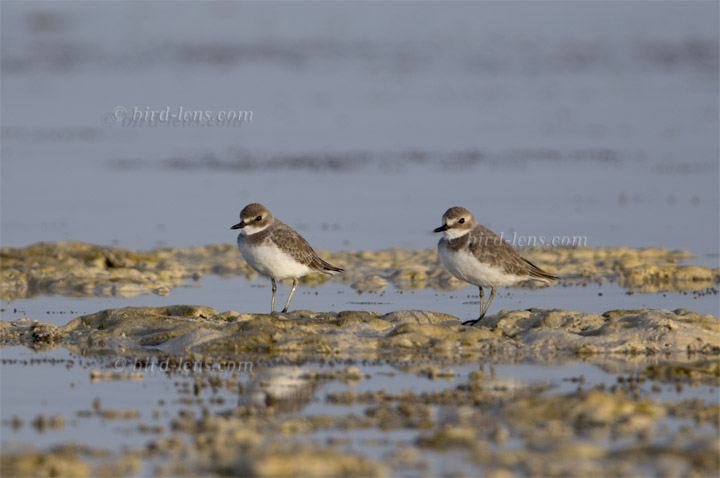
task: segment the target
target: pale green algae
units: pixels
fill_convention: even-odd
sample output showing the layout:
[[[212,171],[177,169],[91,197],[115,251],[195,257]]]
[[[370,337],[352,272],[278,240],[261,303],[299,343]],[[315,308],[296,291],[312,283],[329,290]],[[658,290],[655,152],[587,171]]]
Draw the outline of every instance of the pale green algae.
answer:
[[[173,355],[194,354],[217,356],[245,353],[279,354],[295,357],[323,356],[381,358],[388,354],[432,354],[436,357],[450,357],[460,354],[509,354],[531,356],[559,353],[580,354],[651,354],[683,352],[705,354],[720,354],[720,322],[717,318],[682,309],[671,311],[650,309],[610,311],[601,315],[559,309],[503,310],[484,319],[483,326],[464,327],[457,318],[446,314],[426,311],[397,311],[386,314],[367,312],[325,312],[299,311],[287,314],[246,314],[229,311],[220,313],[210,307],[178,305],[165,307],[131,307],[107,310],[76,318],[64,326],[58,327],[31,319],[20,319],[10,323],[0,320],[0,345],[22,344],[41,350],[62,346],[82,354],[155,352]]]
[[[234,245],[226,244],[173,249],[163,248],[142,252],[115,247],[106,247],[77,242],[37,243],[25,248],[0,248],[0,299],[28,298],[41,294],[59,294],[78,297],[93,296],[109,296],[130,297],[141,294],[165,294],[192,278],[198,279],[207,273],[225,276],[240,275],[252,278],[258,275],[244,261]],[[651,248],[645,249],[572,247],[522,248],[522,255],[550,272],[562,276],[564,284],[579,284],[613,282],[632,290],[651,292],[663,290],[700,290],[714,288],[720,281],[720,269],[681,264],[693,258],[690,252]],[[430,288],[441,290],[457,289],[467,286],[451,275],[440,263],[435,249],[408,250],[392,249],[383,251],[319,252],[322,257],[346,269],[346,273],[330,278],[319,273],[302,278],[305,284],[319,284],[329,280],[344,282],[361,292],[378,292],[391,285],[403,290]]]

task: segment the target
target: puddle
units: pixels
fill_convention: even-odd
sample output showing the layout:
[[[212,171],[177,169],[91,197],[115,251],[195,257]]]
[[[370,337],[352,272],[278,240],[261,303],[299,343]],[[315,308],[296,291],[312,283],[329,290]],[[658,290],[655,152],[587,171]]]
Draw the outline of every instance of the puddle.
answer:
[[[240,310],[256,313],[269,313],[271,292],[268,281],[260,277],[250,281],[242,277],[226,278],[209,275],[199,281],[189,280],[184,287],[171,290],[167,296],[149,295],[136,296],[129,302],[127,298],[97,297],[76,298],[61,296],[39,296],[32,299],[20,299],[2,301],[2,320],[11,321],[24,317],[30,317],[58,326],[63,325],[73,318],[102,310],[129,306],[158,307],[181,303],[207,305],[219,311]],[[560,286],[539,289],[509,288],[499,289],[488,315],[495,314],[503,309],[558,308],[600,314],[613,309],[639,309],[648,308],[669,310],[687,309],[720,317],[720,305],[717,295],[700,293],[696,291],[671,291],[656,293],[631,292],[614,284],[590,284],[583,286]],[[471,286],[451,291],[436,291],[431,289],[401,290],[391,285],[379,293],[360,293],[344,284],[328,282],[320,286],[299,285],[292,303],[293,309],[307,309],[331,311],[366,310],[385,314],[397,310],[428,310],[449,314],[464,320],[475,319],[479,309],[477,290]],[[279,284],[278,301],[286,296],[290,287],[286,284]]]

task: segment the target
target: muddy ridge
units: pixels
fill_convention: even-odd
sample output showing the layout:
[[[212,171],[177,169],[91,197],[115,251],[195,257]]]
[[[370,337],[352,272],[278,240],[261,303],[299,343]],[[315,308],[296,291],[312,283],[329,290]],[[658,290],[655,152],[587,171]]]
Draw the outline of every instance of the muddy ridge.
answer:
[[[557,309],[503,310],[484,319],[481,326],[463,326],[457,317],[429,311],[397,311],[386,314],[359,311],[327,312],[298,311],[285,314],[248,314],[231,311],[220,313],[210,307],[179,305],[164,307],[130,307],[106,310],[76,318],[61,328],[26,317],[12,322],[0,321],[0,345],[24,345],[40,351],[63,347],[81,355],[195,354],[216,357],[258,354],[297,359],[316,357],[382,359],[397,355],[419,356],[432,355],[434,359],[488,355],[541,358],[555,354],[582,355],[650,355],[678,353],[720,355],[720,322],[717,318],[683,309],[671,311],[649,309],[637,310],[613,310],[600,315]]]

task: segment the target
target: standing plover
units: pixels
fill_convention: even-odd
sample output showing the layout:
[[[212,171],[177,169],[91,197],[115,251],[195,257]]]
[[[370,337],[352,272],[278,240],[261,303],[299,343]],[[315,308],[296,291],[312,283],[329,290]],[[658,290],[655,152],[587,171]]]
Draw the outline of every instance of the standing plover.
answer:
[[[271,313],[274,312],[274,307],[277,288],[276,280],[293,278],[293,285],[282,313],[287,311],[291,300],[297,286],[299,278],[314,272],[320,272],[331,275],[342,272],[343,269],[333,266],[320,258],[304,238],[293,229],[284,223],[274,218],[266,207],[258,203],[253,203],[246,206],[240,213],[241,222],[231,227],[231,229],[242,229],[237,239],[238,248],[246,261],[253,269],[271,279],[272,291]]]
[[[435,229],[434,232],[444,232],[444,237],[438,242],[438,254],[441,261],[456,278],[479,287],[480,298],[480,315],[478,319],[466,321],[462,325],[474,325],[484,317],[495,295],[497,287],[509,286],[522,281],[535,280],[549,283],[559,278],[544,271],[520,256],[509,243],[488,229],[477,223],[473,215],[463,207],[452,207],[443,214],[443,225]],[[483,287],[491,287],[491,295],[483,308],[484,294]]]

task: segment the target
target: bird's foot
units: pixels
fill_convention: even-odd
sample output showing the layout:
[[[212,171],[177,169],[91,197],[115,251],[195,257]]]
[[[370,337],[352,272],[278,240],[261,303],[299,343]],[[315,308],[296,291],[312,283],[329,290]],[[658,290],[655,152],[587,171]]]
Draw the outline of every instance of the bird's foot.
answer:
[[[477,319],[473,320],[469,320],[462,323],[462,325],[472,326],[476,324],[482,320],[484,316],[482,316]]]

